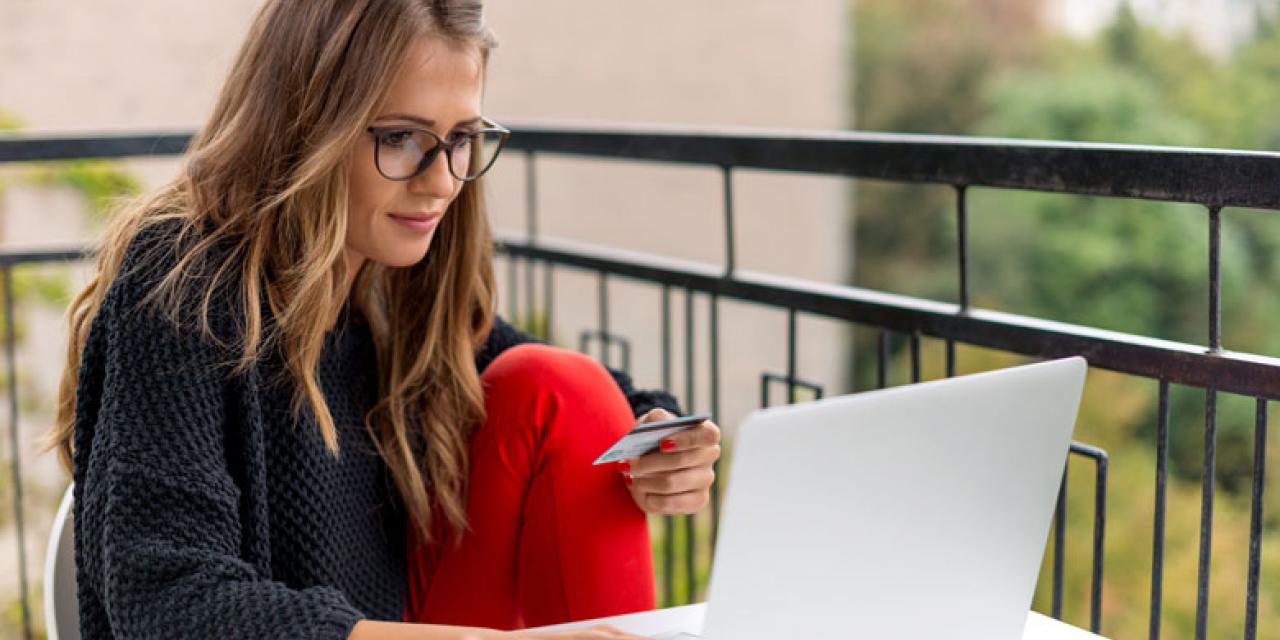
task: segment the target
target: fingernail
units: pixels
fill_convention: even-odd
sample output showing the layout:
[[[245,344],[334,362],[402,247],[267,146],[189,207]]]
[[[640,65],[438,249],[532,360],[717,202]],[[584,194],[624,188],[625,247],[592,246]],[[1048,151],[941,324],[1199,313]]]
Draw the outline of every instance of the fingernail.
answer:
[[[673,440],[669,439],[665,439],[660,442],[660,447],[662,451],[669,451],[675,448],[676,444]]]
[[[624,477],[625,481],[628,486],[630,486],[633,482],[631,475],[625,473]]]
[[[623,460],[618,463],[618,468],[620,473],[626,474],[630,472],[630,464],[628,460]]]

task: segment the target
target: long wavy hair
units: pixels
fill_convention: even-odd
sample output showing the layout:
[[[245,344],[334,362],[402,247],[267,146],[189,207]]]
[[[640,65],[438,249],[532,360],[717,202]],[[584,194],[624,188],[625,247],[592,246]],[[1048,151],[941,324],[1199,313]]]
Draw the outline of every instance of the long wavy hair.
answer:
[[[327,449],[338,456],[337,430],[315,375],[326,333],[345,303],[348,157],[377,111],[415,40],[430,36],[477,52],[483,74],[495,39],[483,22],[481,0],[267,0],[255,17],[209,119],[190,144],[182,173],[167,185],[120,208],[101,241],[94,278],[73,298],[68,311],[70,336],[55,425],[47,443],[71,469],[78,370],[88,331],[134,237],[149,225],[178,222],[182,256],[147,298],[176,320],[185,300],[198,299],[200,328],[216,341],[208,316],[215,289],[235,291],[239,321],[232,352],[239,354],[235,370],[243,373],[270,350],[280,353],[293,384],[295,413],[309,404]],[[368,321],[377,353],[380,397],[364,423],[391,472],[407,512],[424,540],[432,540],[432,504],[437,503],[460,536],[465,529],[469,434],[484,420],[483,396],[474,356],[493,323],[494,295],[491,236],[479,180],[464,184],[441,223],[426,258],[412,267],[390,268],[366,261],[355,278],[349,301]],[[212,263],[212,272],[196,267]]]

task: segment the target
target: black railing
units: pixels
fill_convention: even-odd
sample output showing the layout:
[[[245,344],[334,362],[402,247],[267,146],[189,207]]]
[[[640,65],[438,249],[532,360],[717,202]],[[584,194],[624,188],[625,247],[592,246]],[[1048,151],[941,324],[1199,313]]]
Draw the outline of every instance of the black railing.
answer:
[[[1207,635],[1218,393],[1255,397],[1256,413],[1244,635],[1256,639],[1265,478],[1266,409],[1270,400],[1280,399],[1280,359],[1223,350],[1221,333],[1220,226],[1223,207],[1280,208],[1280,154],[970,138],[830,132],[662,127],[585,127],[516,122],[510,144],[527,162],[526,233],[499,237],[499,249],[506,263],[508,315],[518,317],[523,296],[526,319],[538,315],[535,279],[542,268],[542,335],[551,336],[555,268],[565,268],[597,274],[598,328],[581,333],[580,349],[596,344],[605,363],[619,350],[624,368],[630,365],[631,342],[610,328],[608,296],[610,277],[648,283],[661,288],[661,366],[663,386],[671,390],[673,365],[671,316],[673,291],[684,293],[684,407],[693,409],[695,386],[694,302],[699,295],[709,300],[710,412],[719,416],[720,300],[731,299],[787,311],[787,371],[761,373],[761,405],[768,404],[771,383],[786,385],[788,402],[796,402],[798,388],[820,398],[824,385],[797,376],[797,315],[806,314],[879,329],[876,370],[877,386],[887,385],[892,340],[907,338],[912,381],[921,380],[921,338],[945,340],[945,374],[955,375],[957,342],[1039,358],[1084,355],[1093,367],[1150,379],[1159,387],[1149,638],[1160,637],[1167,500],[1170,384],[1205,389],[1206,404],[1196,617],[1196,639]],[[1209,258],[1209,291],[1206,345],[1189,344],[975,308],[970,305],[967,196],[971,187],[990,187],[1199,204],[1204,207]],[[951,186],[956,198],[958,304],[740,270],[735,262],[733,180],[736,169],[762,169]],[[725,264],[714,265],[546,238],[538,235],[536,162],[540,155],[571,155],[719,167],[722,176]],[[0,162],[181,153],[190,139],[188,133],[74,137],[0,136]],[[1108,462],[1106,451],[1074,442],[1070,454],[1093,465],[1095,484],[1089,616],[1092,631],[1101,629]],[[662,571],[665,605],[674,605],[676,524],[683,524],[685,596],[691,602],[698,592],[695,517],[665,517]],[[1061,617],[1066,535],[1066,471],[1058,500],[1052,544],[1052,615]],[[17,407],[14,389],[12,316],[6,326],[11,390],[11,430],[18,492]],[[73,259],[79,253],[0,254],[6,284],[14,266],[32,261]],[[717,490],[712,497],[710,541],[713,545],[720,507]],[[15,513],[18,528],[24,526],[20,496]],[[6,309],[13,297],[5,288]]]

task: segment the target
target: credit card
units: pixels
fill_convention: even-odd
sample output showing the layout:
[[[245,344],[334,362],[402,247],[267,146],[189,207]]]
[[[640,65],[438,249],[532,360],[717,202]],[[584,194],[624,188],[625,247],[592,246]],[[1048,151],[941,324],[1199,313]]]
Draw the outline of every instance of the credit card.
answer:
[[[640,424],[624,435],[592,463],[597,465],[645,455],[659,449],[661,440],[670,435],[697,425],[711,418],[710,414],[700,413],[687,416]]]

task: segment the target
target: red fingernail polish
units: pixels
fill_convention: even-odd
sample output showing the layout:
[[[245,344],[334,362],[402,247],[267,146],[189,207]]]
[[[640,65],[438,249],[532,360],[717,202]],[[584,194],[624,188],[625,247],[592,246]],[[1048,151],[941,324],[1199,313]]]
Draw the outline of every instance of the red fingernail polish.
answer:
[[[629,461],[623,460],[618,463],[619,472],[624,474],[629,473],[630,469]]]
[[[661,450],[665,452],[673,449],[676,447],[676,443],[670,439],[665,439],[661,441],[660,446]]]
[[[629,487],[633,482],[632,477],[629,475],[624,475],[625,482]]]

